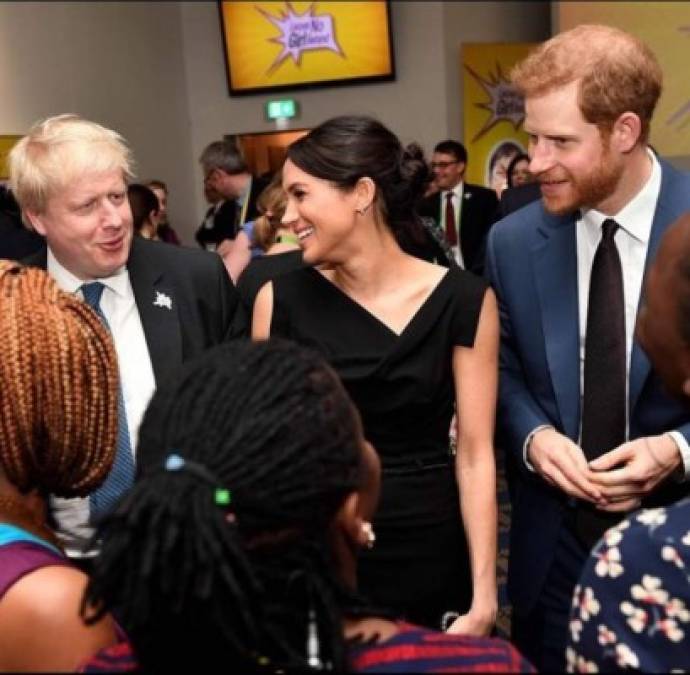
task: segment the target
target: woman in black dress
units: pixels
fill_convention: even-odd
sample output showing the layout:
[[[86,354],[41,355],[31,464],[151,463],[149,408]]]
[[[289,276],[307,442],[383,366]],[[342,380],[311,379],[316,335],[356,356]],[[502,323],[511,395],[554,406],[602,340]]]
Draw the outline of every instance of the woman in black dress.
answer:
[[[394,608],[412,621],[437,628],[445,611],[460,614],[449,630],[467,634],[486,634],[491,630],[496,614],[496,509],[495,468],[492,441],[497,383],[498,319],[495,296],[484,281],[458,268],[445,269],[404,253],[397,241],[415,236],[414,206],[425,183],[427,167],[417,146],[403,150],[396,136],[377,121],[364,117],[342,117],[327,121],[290,146],[282,177],[289,198],[284,218],[300,239],[305,263],[321,267],[296,270],[267,283],[258,294],[253,315],[253,335],[257,340],[277,334],[316,348],[331,362],[361,412],[366,435],[380,453],[383,470],[381,502],[375,524],[377,546],[362,556],[358,585],[374,602]],[[449,451],[448,433],[457,401],[458,449],[454,458]]]

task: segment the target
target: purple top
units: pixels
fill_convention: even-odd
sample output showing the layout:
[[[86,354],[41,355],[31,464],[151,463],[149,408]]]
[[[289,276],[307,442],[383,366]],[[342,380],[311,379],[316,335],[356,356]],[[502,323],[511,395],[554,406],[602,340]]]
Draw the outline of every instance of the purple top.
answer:
[[[52,565],[70,565],[68,560],[49,544],[37,539],[36,540],[20,538],[0,545],[0,601],[11,586],[27,574],[44,567]]]

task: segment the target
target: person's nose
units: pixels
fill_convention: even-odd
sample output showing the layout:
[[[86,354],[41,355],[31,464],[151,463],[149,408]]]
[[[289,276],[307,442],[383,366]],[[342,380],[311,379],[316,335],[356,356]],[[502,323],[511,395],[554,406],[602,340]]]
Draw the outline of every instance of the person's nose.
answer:
[[[129,218],[131,221],[131,209],[128,201],[126,197],[123,203],[117,204],[106,198],[103,200],[102,211],[101,210],[103,223],[106,227],[119,228],[123,226],[126,221],[127,214],[129,214]]]
[[[298,213],[292,199],[288,199],[285,211],[281,219],[281,223],[282,225],[291,227],[297,222],[298,218]]]
[[[554,159],[553,154],[548,142],[541,139],[530,143],[530,152],[529,173],[535,176],[546,172],[552,168],[554,164]]]

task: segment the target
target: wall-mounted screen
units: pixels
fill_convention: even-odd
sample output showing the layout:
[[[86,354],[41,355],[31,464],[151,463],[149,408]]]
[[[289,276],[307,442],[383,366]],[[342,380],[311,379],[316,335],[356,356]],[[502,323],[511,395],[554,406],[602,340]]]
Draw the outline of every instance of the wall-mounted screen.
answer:
[[[220,1],[219,6],[230,95],[243,95],[298,88],[350,84],[394,79],[395,74],[389,2],[379,0],[351,2],[276,2]]]

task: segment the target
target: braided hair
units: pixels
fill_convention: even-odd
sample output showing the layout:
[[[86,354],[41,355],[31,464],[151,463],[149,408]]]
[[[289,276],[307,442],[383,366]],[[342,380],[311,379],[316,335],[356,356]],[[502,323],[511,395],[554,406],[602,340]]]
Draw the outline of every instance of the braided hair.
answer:
[[[157,389],[140,428],[138,476],[135,486],[102,528],[102,551],[86,595],[86,602],[114,612],[127,632],[144,672],[219,667],[237,672],[302,670],[314,663],[314,654],[307,655],[306,642],[318,643],[317,662],[340,671],[346,668],[342,615],[364,612],[364,602],[338,579],[331,553],[329,526],[346,496],[361,486],[361,432],[356,412],[335,373],[315,354],[288,342],[274,340],[262,343],[240,342],[222,345],[185,364],[178,378]],[[166,471],[164,465],[171,454],[178,455],[196,470]],[[231,494],[230,505],[214,502],[215,488],[226,488]]]
[[[117,360],[110,336],[94,312],[78,298],[59,290],[55,282],[42,270],[23,267],[11,261],[0,261],[0,449],[0,467],[10,482],[23,492],[34,489],[64,497],[87,495],[104,480],[114,460],[117,429]]]

